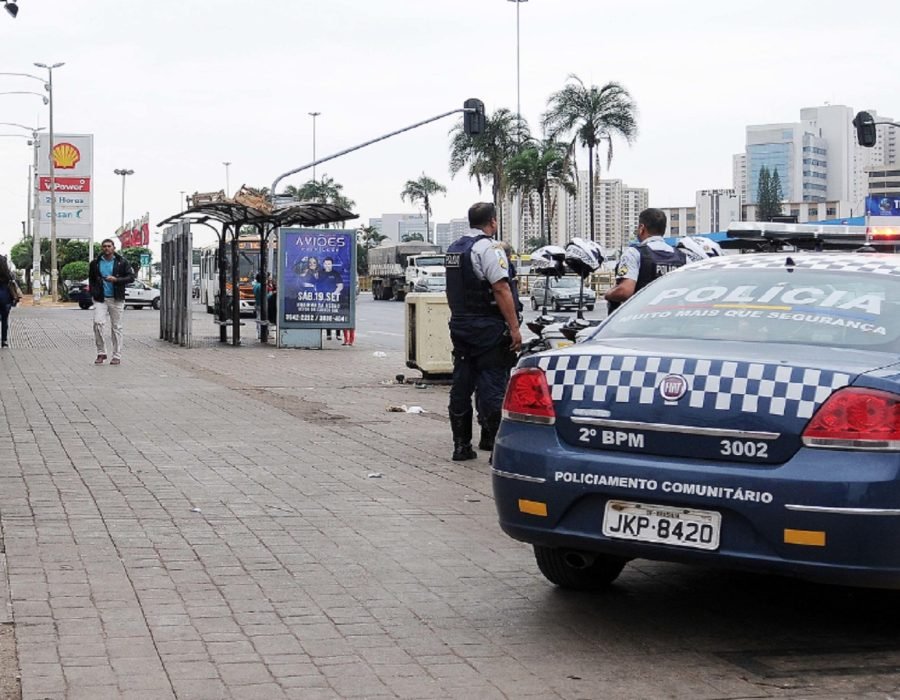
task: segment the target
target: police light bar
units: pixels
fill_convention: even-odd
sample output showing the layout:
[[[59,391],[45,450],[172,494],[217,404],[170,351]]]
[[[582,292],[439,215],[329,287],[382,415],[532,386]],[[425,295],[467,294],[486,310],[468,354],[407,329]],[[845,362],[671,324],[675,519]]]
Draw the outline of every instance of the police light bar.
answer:
[[[764,222],[733,222],[728,226],[727,238],[765,240],[789,243],[794,242],[814,243],[818,242],[836,246],[862,244],[867,241],[867,227],[863,226],[819,224],[803,224]]]

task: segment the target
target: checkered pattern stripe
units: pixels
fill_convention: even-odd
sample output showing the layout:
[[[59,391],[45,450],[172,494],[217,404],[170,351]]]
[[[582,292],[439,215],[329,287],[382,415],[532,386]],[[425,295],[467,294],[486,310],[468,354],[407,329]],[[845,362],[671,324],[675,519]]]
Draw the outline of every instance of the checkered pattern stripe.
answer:
[[[744,269],[752,268],[763,269],[784,268],[786,258],[790,257],[794,260],[796,268],[822,271],[851,272],[867,274],[900,275],[900,256],[882,256],[866,254],[844,255],[808,255],[789,253],[779,253],[760,255],[733,255],[707,260],[691,265],[691,269],[707,268]]]
[[[587,403],[593,406],[621,403],[642,404],[665,403],[706,410],[758,413],[804,419],[808,419],[833,391],[848,384],[851,375],[819,369],[757,363],[713,360],[610,355],[559,355],[541,357],[537,365],[544,370],[554,401]],[[665,402],[657,390],[662,379],[669,374],[680,374],[687,380],[688,393],[677,402]]]

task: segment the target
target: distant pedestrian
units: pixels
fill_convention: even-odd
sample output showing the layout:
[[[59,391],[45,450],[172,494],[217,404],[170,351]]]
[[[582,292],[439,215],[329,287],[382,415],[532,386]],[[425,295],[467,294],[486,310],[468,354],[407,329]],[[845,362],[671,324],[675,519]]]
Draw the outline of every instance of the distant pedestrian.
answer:
[[[255,276],[252,287],[255,301],[255,313],[257,322],[257,331],[256,335],[257,339],[261,339],[261,330],[262,310],[267,301],[267,282],[262,272],[258,272]]]
[[[112,343],[111,366],[120,364],[124,338],[123,325],[126,286],[135,280],[134,272],[128,261],[116,252],[114,242],[110,239],[104,239],[101,244],[101,254],[89,264],[89,282],[91,295],[94,301],[94,316],[93,325],[97,354],[95,364],[103,364],[108,357],[105,336],[107,323],[109,324]]]
[[[7,348],[8,344],[9,314],[13,306],[17,305],[22,295],[17,283],[9,267],[8,261],[5,256],[0,256],[0,347]]]

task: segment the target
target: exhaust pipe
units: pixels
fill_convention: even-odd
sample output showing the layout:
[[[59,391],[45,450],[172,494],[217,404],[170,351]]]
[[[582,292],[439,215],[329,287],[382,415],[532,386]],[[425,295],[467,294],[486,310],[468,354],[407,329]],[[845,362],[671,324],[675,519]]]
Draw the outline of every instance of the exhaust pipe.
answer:
[[[583,570],[589,568],[595,562],[595,556],[592,554],[575,551],[567,551],[563,558],[568,567],[578,570]]]

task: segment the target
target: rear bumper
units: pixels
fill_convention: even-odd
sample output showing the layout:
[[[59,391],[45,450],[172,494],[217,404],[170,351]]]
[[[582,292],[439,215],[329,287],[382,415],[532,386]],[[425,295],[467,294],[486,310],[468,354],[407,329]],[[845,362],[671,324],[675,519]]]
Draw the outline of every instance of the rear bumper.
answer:
[[[789,575],[824,582],[900,589],[900,454],[849,453],[840,451],[801,449],[788,463],[772,466],[655,457],[641,454],[582,449],[561,443],[553,426],[525,425],[504,420],[494,452],[493,489],[501,527],[511,537],[532,544],[614,554],[627,557],[711,565]],[[721,538],[718,550],[712,551],[608,538],[601,533],[604,509],[609,499],[715,511],[721,513]],[[792,544],[788,532],[821,533],[822,544]],[[546,515],[531,514],[543,508],[523,507],[522,502],[545,504]]]

